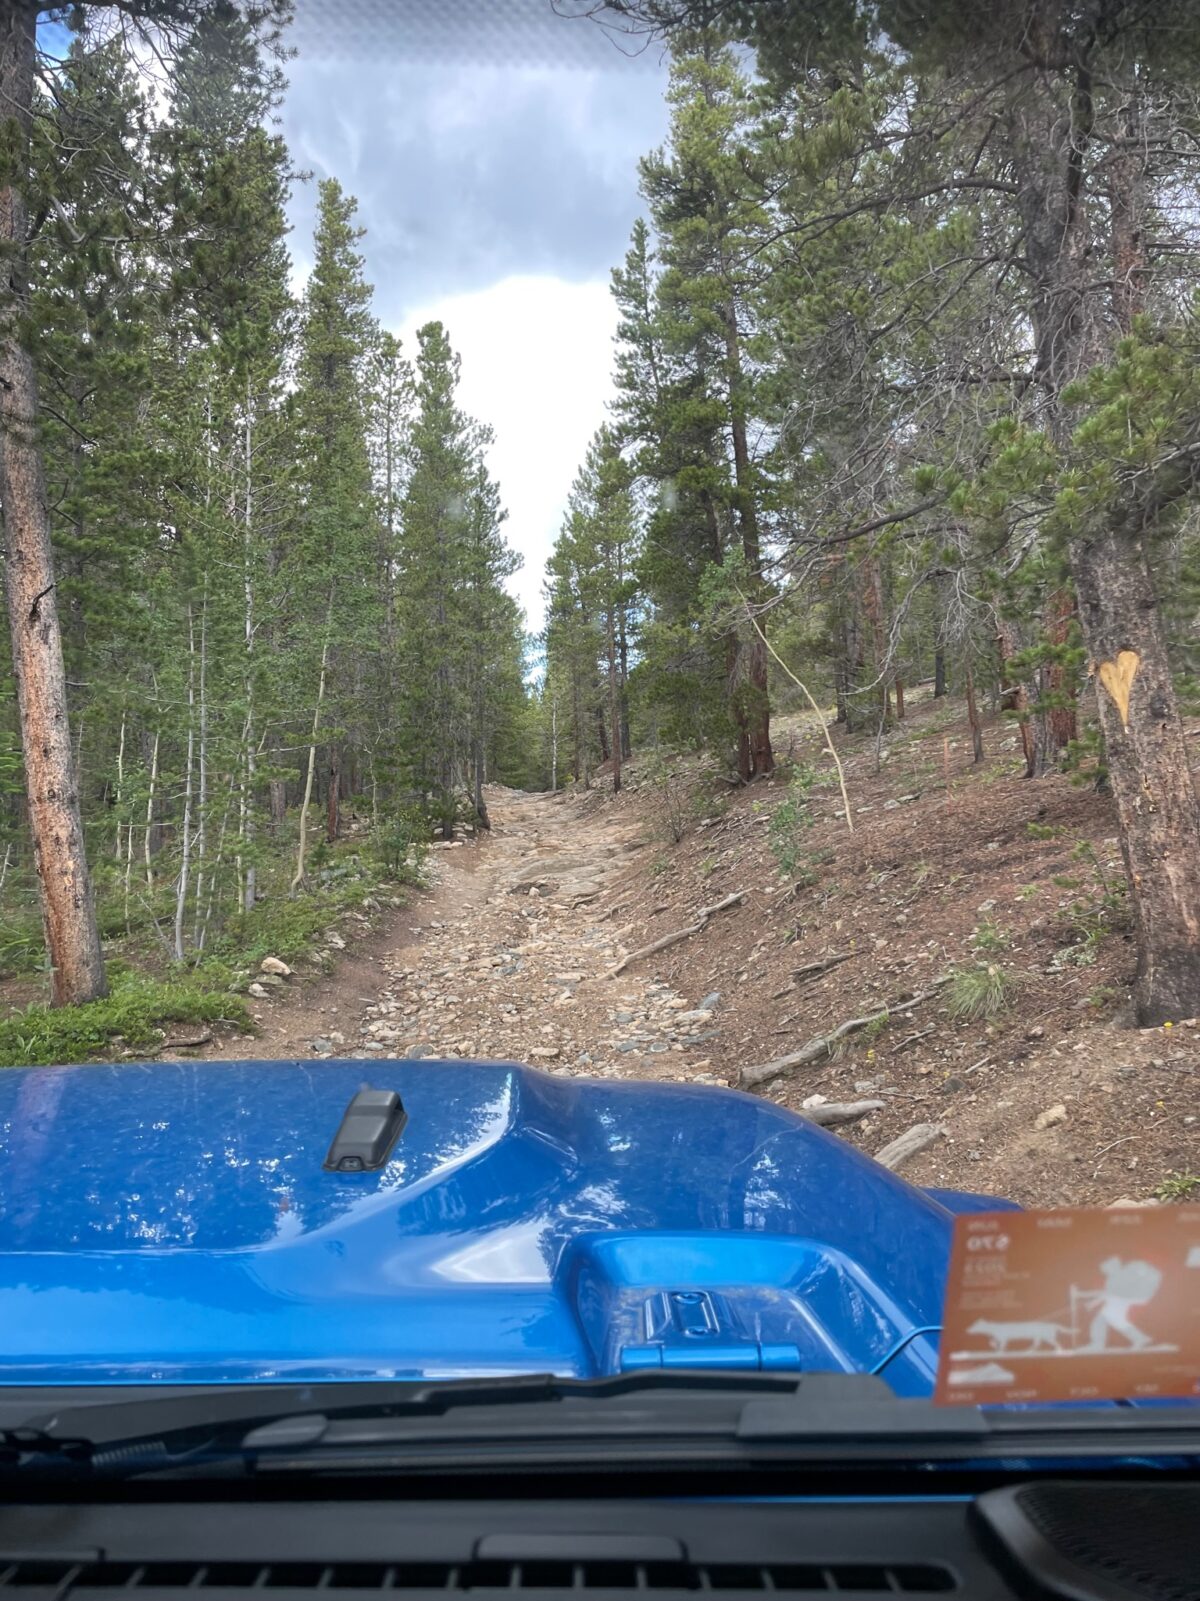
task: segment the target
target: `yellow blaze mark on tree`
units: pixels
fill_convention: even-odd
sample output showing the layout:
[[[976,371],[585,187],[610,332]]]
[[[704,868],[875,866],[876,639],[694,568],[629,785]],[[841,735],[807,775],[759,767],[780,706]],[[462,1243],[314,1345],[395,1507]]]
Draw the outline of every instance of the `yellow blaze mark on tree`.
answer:
[[[1124,650],[1119,653],[1115,662],[1107,661],[1098,664],[1098,675],[1101,683],[1113,701],[1120,714],[1124,728],[1128,732],[1128,713],[1132,685],[1140,664],[1140,656],[1133,650]]]

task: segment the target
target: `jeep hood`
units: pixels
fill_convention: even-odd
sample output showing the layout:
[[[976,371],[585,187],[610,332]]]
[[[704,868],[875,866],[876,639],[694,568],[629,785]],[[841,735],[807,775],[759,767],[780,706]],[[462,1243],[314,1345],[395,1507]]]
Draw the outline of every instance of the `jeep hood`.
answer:
[[[575,1080],[508,1065],[395,1061],[310,1063],[288,1061],[67,1067],[0,1071],[0,1382],[64,1384],[435,1377],[544,1372],[583,1377],[662,1365],[886,1370],[902,1394],[928,1390],[936,1347],[917,1331],[939,1322],[952,1212],[981,1201],[920,1192],[825,1131],[762,1099],[698,1086]],[[321,1167],[350,1098],[365,1085],[399,1091],[409,1119],[384,1169],[354,1175]]]

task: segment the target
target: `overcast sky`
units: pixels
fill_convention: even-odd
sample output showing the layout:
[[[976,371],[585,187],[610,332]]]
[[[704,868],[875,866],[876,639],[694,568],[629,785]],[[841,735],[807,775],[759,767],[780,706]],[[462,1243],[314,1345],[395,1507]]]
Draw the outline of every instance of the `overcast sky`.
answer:
[[[616,318],[608,289],[610,269],[622,261],[638,206],[636,160],[666,136],[665,69],[659,52],[622,49],[593,22],[558,16],[549,0],[298,0],[282,123],[295,163],[316,177],[335,176],[358,198],[365,256],[379,319],[413,347],[412,330],[433,317],[443,321],[462,360],[461,404],[496,431],[491,463],[509,513],[506,533],[525,563],[511,585],[536,630],[542,617],[542,568],[556,534],[571,481],[592,432],[604,420]],[[294,195],[292,250],[301,279],[309,268],[316,186],[304,183]],[[562,11],[580,0],[558,0]]]

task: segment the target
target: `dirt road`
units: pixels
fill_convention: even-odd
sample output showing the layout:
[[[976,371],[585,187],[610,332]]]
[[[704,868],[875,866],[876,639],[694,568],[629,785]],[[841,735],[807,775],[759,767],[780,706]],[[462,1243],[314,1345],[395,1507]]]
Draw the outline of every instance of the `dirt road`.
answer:
[[[727,1082],[710,1071],[710,1043],[720,1035],[720,997],[686,996],[634,969],[614,979],[610,971],[625,952],[617,919],[620,884],[651,848],[640,821],[606,814],[597,796],[577,798],[494,790],[488,797],[493,829],[480,845],[433,846],[429,854],[430,887],[373,932],[345,930],[346,946],[330,975],[294,978],[277,996],[254,1007],[261,1034],[252,1042],[230,1039],[204,1053],[219,1060],[250,1053],[261,1057],[307,1059],[390,1056],[519,1060],[560,1072]]]

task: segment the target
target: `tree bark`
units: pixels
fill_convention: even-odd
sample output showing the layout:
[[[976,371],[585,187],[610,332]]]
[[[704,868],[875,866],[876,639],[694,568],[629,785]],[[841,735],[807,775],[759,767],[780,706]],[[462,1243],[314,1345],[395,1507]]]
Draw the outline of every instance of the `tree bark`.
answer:
[[[335,844],[338,836],[341,777],[341,744],[335,740],[329,746],[328,785],[326,803],[326,828],[325,832],[326,844]]]
[[[873,648],[873,663],[879,707],[880,728],[885,729],[891,721],[891,703],[887,679],[888,651],[882,576],[878,559],[872,555],[865,558],[863,565],[863,593],[864,607],[871,629]]]
[[[947,692],[947,684],[945,650],[939,646],[935,652],[934,673],[934,698],[943,698]]]
[[[735,304],[731,293],[724,310],[730,421],[739,524],[742,536],[742,549],[749,576],[751,602],[756,601],[761,585],[761,553],[753,468],[748,445],[739,334]],[[770,737],[770,714],[767,651],[757,633],[744,643],[744,676],[738,675],[736,712],[740,728],[744,728],[748,760],[739,765],[749,766],[745,778],[771,774],[775,766]]]
[[[1134,1000],[1139,1025],[1152,1026],[1200,1014],[1200,815],[1150,572],[1141,546],[1116,531],[1107,531],[1071,549],[1084,637],[1100,678],[1097,701],[1137,937],[1138,963]],[[1125,717],[1119,704],[1122,669],[1132,674]]]
[[[1012,627],[1003,620],[997,623],[996,639],[999,661],[999,701],[1002,712],[1016,712],[1026,767],[1025,777],[1035,776],[1036,760],[1029,716],[1029,699],[1023,684],[1009,673],[1009,662],[1016,650]]]
[[[1062,665],[1052,662],[1047,670],[1047,688],[1051,702],[1048,712],[1049,743],[1055,755],[1065,751],[1077,737],[1077,716],[1073,683]],[[1076,611],[1074,595],[1069,588],[1063,587],[1053,592],[1047,607],[1046,630],[1049,643],[1055,647],[1064,646],[1068,641]]]
[[[622,734],[617,666],[617,655],[614,608],[610,603],[607,618],[608,694],[611,725],[611,737],[613,788],[614,794],[620,792],[622,779]]]
[[[1138,942],[1138,971],[1133,993],[1138,1022],[1145,1027],[1200,1012],[1200,818],[1144,539],[1155,533],[1160,508],[1130,505],[1116,508],[1107,524],[1074,541],[1068,552],[1083,636],[1099,680],[1098,706]],[[1105,336],[1095,307],[1093,233],[1088,214],[1085,159],[1092,136],[1092,81],[1087,49],[1067,53],[1070,64],[1056,81],[1052,69],[1040,68],[1013,102],[1009,131],[1032,294],[1037,379],[1046,396],[1050,431],[1066,455],[1070,447],[1070,424],[1061,402],[1064,388],[1105,354]],[[1125,137],[1108,163],[1110,248],[1115,286],[1113,305],[1118,325],[1126,329],[1139,307],[1144,284],[1142,223],[1146,157]],[[1024,37],[1042,59],[1062,59],[1061,11],[1048,0],[1040,0],[1023,21]],[[1132,88],[1123,120],[1126,134],[1138,124]]]
[[[29,817],[55,1005],[74,1004],[102,997],[107,989],[83,834],[76,769],[68,718],[66,685],[43,464],[37,436],[39,401],[36,374],[22,324],[28,310],[27,253],[29,224],[20,174],[28,170],[38,6],[30,0],[9,0],[0,10],[0,134],[10,147],[9,181],[0,188],[0,247],[7,261],[0,298],[0,500],[4,513],[5,577]]]
[[[290,893],[294,895],[304,881],[306,865],[308,808],[311,802],[316,760],[317,737],[325,692],[330,649],[334,596],[334,591],[331,585],[327,608],[317,694],[310,736],[304,792],[300,812],[296,867],[290,886]]]
[[[184,927],[190,868],[195,735],[194,717],[195,709],[195,644],[193,611],[189,603],[188,620],[189,665],[187,699],[188,706],[184,801],[181,835],[181,857],[176,889],[176,902],[174,924],[174,955],[177,962],[184,959]]]
[[[968,659],[966,670],[966,702],[969,726],[972,734],[973,762],[978,765],[984,758],[984,750],[981,723],[977,706],[972,665]]]
[[[154,736],[150,763],[145,825],[144,860],[146,881],[149,888],[153,888],[154,877],[153,866],[153,855],[155,847],[155,822],[154,817],[158,771],[160,740],[160,732],[156,730]]]

